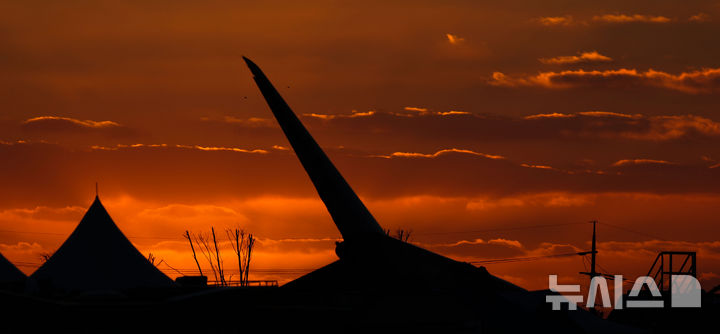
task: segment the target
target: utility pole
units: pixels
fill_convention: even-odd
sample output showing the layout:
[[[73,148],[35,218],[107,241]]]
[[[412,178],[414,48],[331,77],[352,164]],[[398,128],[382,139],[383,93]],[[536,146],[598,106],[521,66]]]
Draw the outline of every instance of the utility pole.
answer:
[[[590,284],[592,284],[592,279],[597,276],[605,276],[602,274],[597,272],[596,267],[596,257],[597,253],[596,242],[596,230],[597,220],[590,221],[593,225],[593,230],[591,246],[591,251],[587,252],[581,252],[577,254],[584,255],[591,254],[591,265],[590,272],[581,272],[579,274],[588,275],[590,279]],[[591,310],[593,312],[597,312],[594,306]]]
[[[596,226],[597,222],[598,221],[594,220],[592,221],[593,227],[592,243],[591,248],[591,270],[590,275],[591,279],[599,274],[597,272],[596,269],[596,256],[597,252],[596,245]]]
[[[594,277],[603,275],[598,273],[596,269],[596,256],[597,252],[596,243],[596,229],[597,221],[595,220],[590,222],[593,224],[593,230],[591,247],[591,251],[587,252],[581,252],[577,254],[584,255],[591,254],[591,265],[590,272],[580,272],[580,274],[587,275],[590,277],[590,281]]]

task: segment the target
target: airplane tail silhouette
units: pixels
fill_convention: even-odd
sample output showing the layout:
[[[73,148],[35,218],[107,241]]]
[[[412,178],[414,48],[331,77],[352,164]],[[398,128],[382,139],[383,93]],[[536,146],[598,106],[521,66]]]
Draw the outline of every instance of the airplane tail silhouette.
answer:
[[[256,64],[247,58],[243,57],[254,76],[254,79],[273,113],[322,199],[344,239],[335,249],[340,260],[294,281],[286,286],[323,286],[328,287],[339,284],[345,286],[380,281],[374,275],[382,276],[386,285],[389,279],[403,285],[438,283],[446,286],[457,285],[457,280],[471,277],[475,283],[482,282],[487,286],[493,286],[502,290],[519,291],[525,290],[510,283],[492,276],[483,268],[478,268],[466,263],[459,262],[408,243],[387,236],[371,214],[268,79]],[[368,271],[359,268],[375,268]]]
[[[247,58],[243,57],[254,77],[256,83],[287,138],[325,205],[342,236],[346,240],[362,238],[365,236],[383,234],[383,230],[372,215],[300,121],[258,66]]]

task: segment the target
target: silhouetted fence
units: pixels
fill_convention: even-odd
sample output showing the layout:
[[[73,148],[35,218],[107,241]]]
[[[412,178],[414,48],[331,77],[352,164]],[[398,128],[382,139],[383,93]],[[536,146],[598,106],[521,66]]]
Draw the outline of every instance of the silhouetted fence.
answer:
[[[245,282],[238,280],[225,280],[224,283],[221,281],[208,281],[208,286],[214,286],[212,287],[221,286],[255,286],[278,287],[278,280],[249,280]]]

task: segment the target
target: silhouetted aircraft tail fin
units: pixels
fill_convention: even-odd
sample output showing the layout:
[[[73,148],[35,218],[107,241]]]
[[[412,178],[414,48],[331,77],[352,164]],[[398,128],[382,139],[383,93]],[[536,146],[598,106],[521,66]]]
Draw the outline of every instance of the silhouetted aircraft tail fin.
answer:
[[[247,58],[243,57],[253,75],[257,85],[307,173],[344,239],[356,239],[368,235],[384,234],[383,230],[359,198],[300,121],[258,66]]]

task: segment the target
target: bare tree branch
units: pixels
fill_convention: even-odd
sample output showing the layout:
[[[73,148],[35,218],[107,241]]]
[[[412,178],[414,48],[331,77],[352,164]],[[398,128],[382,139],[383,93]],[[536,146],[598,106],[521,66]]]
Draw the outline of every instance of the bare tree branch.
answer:
[[[193,257],[196,263],[200,276],[204,276],[201,268],[199,264],[199,262],[197,258],[196,253],[194,248],[192,239],[188,230],[186,230],[184,235],[183,236],[189,241],[190,245],[193,255]]]
[[[215,282],[219,282],[218,273],[213,260],[213,252],[209,244],[208,238],[202,233],[196,233],[194,237],[196,242],[200,247],[201,252],[204,256],[208,262],[215,278]]]
[[[223,286],[227,285],[224,276],[223,269],[223,265],[216,238],[216,233],[215,235],[214,227],[211,227],[212,237],[213,237],[213,241],[215,252],[215,257],[217,264],[217,266],[218,274],[220,278],[220,282]]]

